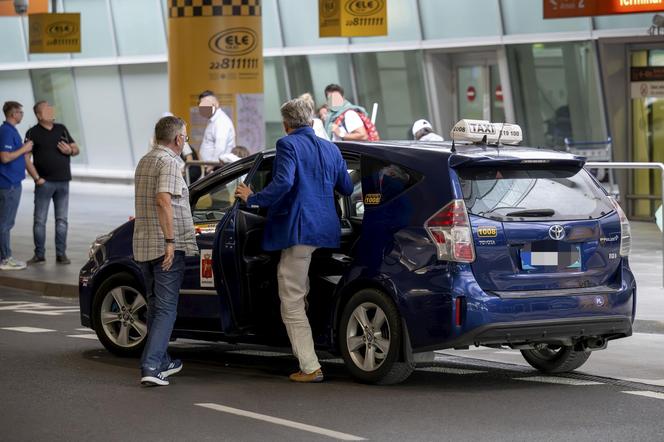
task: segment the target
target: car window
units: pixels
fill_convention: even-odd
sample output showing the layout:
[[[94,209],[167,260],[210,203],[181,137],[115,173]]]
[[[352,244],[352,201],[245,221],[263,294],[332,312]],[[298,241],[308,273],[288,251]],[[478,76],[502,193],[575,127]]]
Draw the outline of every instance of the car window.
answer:
[[[370,157],[363,157],[361,164],[361,182],[363,193],[363,202],[366,209],[384,204],[390,201],[415,184],[421,179],[421,174],[407,168],[398,164],[388,162]]]
[[[364,205],[362,189],[361,175],[359,170],[349,170],[350,177],[353,184],[353,191],[349,198],[349,205],[350,209],[349,218],[363,218],[364,212]]]
[[[609,200],[584,169],[572,168],[561,168],[549,169],[528,167],[528,169],[518,168],[478,168],[460,169],[458,173],[465,203],[470,213],[477,215],[500,220],[543,219],[569,220],[598,218],[611,212],[613,208]]]
[[[235,200],[234,193],[239,183],[243,182],[246,177],[248,169],[238,174],[215,185],[208,191],[200,195],[192,206],[192,214],[194,222],[217,221],[221,219],[229,208],[234,204]]]

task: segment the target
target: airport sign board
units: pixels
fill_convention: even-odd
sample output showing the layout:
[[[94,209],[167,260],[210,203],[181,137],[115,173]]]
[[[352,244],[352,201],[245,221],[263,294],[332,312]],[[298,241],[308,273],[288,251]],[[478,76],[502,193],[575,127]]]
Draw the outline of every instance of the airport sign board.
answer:
[[[29,15],[29,53],[66,53],[81,52],[80,13],[44,13]]]
[[[664,0],[543,0],[543,11],[545,19],[567,18],[578,17],[639,13],[657,12],[664,11]]]
[[[319,37],[353,37],[382,36],[387,35],[387,0],[319,0]]]

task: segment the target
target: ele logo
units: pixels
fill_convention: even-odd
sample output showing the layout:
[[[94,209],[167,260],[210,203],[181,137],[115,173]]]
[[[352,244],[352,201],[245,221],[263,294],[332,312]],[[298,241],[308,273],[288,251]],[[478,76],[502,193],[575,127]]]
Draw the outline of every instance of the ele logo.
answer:
[[[223,55],[236,56],[248,54],[254,50],[258,44],[257,34],[251,28],[233,28],[215,34],[209,41],[209,48],[214,52]]]
[[[478,236],[483,237],[496,237],[497,235],[497,228],[489,226],[490,227],[478,227]]]
[[[62,21],[50,24],[46,30],[47,34],[52,37],[63,37],[68,36],[76,32],[78,28],[76,24],[71,22]]]
[[[384,0],[348,0],[345,5],[346,11],[351,14],[357,16],[367,16],[375,14],[379,12],[383,9],[385,2]]]

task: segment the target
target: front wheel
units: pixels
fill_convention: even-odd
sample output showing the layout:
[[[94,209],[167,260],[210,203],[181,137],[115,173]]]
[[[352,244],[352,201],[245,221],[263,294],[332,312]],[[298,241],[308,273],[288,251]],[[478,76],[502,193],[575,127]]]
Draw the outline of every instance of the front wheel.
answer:
[[[529,350],[521,350],[522,355],[531,366],[544,373],[562,373],[572,371],[583,365],[589,358],[591,352],[585,351],[575,351],[572,346],[557,346],[545,344],[538,344],[535,349]]]
[[[147,302],[136,281],[130,274],[121,273],[112,276],[102,283],[95,295],[92,314],[93,326],[100,341],[108,351],[116,355],[133,357],[141,355],[147,335]]]
[[[382,384],[394,384],[404,381],[414,370],[411,364],[398,361],[403,341],[403,334],[401,318],[397,308],[392,300],[382,292],[372,289],[364,289],[352,296],[343,311],[339,329],[339,340],[343,359],[352,376],[363,382]]]

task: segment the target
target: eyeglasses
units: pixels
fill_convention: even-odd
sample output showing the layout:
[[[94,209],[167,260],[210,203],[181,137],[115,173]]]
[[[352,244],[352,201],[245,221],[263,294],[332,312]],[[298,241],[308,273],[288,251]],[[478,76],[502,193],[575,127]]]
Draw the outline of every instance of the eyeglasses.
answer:
[[[178,134],[178,136],[182,136],[184,137],[184,141],[188,143],[189,141],[189,136],[187,135],[182,134]]]

